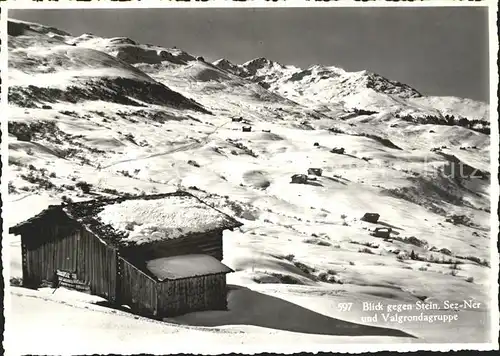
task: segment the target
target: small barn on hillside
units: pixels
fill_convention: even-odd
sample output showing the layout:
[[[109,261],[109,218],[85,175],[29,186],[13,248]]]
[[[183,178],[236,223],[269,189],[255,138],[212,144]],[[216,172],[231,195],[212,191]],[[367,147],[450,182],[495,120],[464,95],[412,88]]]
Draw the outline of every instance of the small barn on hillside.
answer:
[[[10,233],[21,235],[23,284],[27,286],[38,286],[44,282],[49,282],[57,285],[78,286],[119,305],[128,305],[137,313],[159,317],[177,315],[197,310],[226,309],[226,274],[233,271],[219,261],[223,259],[222,240],[223,230],[239,227],[241,223],[187,192],[176,192],[136,197],[105,198],[89,201],[50,206],[34,217],[9,229]]]

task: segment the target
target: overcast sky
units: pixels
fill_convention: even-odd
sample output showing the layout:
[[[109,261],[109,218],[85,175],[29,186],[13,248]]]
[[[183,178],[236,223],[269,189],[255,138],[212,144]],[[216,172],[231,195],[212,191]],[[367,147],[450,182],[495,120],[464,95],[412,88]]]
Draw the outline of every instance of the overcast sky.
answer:
[[[9,10],[10,17],[54,26],[76,35],[88,33],[106,37],[125,36],[140,42],[169,47],[176,46],[194,55],[200,55],[211,61],[224,57],[235,63],[242,63],[257,57],[264,57],[285,64],[307,67],[314,64],[335,65],[350,71],[365,69],[407,84],[428,95],[452,95],[487,101],[489,96],[488,69],[488,35],[487,8],[458,7],[429,8],[329,8],[247,9],[179,9],[81,10]]]

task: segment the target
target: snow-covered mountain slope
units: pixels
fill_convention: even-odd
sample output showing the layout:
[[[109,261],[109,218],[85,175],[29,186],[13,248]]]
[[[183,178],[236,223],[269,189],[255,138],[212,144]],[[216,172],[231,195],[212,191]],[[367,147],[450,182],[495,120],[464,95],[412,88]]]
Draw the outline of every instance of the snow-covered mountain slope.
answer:
[[[10,36],[9,47],[9,77],[12,84],[9,90],[9,101],[32,107],[43,101],[53,102],[57,100],[75,103],[86,100],[103,100],[142,107],[144,103],[207,112],[199,104],[171,90],[131,65],[98,49],[76,46],[71,37],[60,31],[53,32],[51,28],[24,22],[10,21],[9,29],[16,36]]]
[[[328,107],[332,105],[340,105],[349,110],[355,109],[368,111],[397,113],[405,115],[411,115],[418,118],[425,116],[441,116],[450,115],[462,117],[469,120],[478,120],[489,122],[489,109],[487,104],[472,100],[453,97],[427,97],[408,85],[385,78],[377,74],[366,71],[351,72],[332,66],[315,65],[307,69],[284,65],[264,58],[258,58],[237,66],[225,59],[216,60],[213,64],[226,71],[258,83],[264,87],[283,96],[308,106],[315,107]]]
[[[195,313],[161,323],[136,317],[124,310],[110,316],[109,310],[85,298],[76,304],[63,297],[64,304],[45,290],[33,291],[16,288],[13,293],[14,329],[26,327],[25,320],[46,320],[45,307],[70,316],[71,324],[58,317],[51,322],[51,334],[42,334],[46,346],[61,333],[77,336],[79,325],[95,325],[96,335],[101,331],[113,332],[105,344],[107,350],[140,330],[148,330],[152,353],[163,348],[165,332],[191,336],[193,332],[216,344],[230,342],[255,345],[354,342],[480,342],[488,339],[490,269],[490,136],[481,131],[458,125],[457,118],[445,118],[453,112],[470,118],[488,114],[487,105],[466,105],[467,100],[422,97],[410,87],[367,73],[348,73],[334,67],[314,67],[309,72],[263,60],[237,66],[222,60],[213,64],[179,50],[140,44],[125,38],[108,39],[89,34],[75,37],[55,28],[9,20],[9,197],[4,200],[8,227],[34,215],[48,205],[70,200],[86,200],[103,195],[110,196],[188,190],[244,223],[241,228],[224,234],[224,263],[236,271],[227,277],[231,288],[228,312]],[[460,301],[469,297],[482,303],[478,310],[460,310],[461,320],[451,324],[434,323],[424,328],[412,323],[370,322],[363,318],[374,314],[361,309],[364,301],[379,301],[385,305],[402,303]],[[21,278],[20,238],[8,235],[11,276]],[[376,227],[392,227],[390,238],[373,236]],[[376,224],[360,219],[367,211],[382,214]],[[350,313],[339,312],[338,302],[354,302]],[[23,344],[23,353],[33,353],[31,345]],[[291,176],[302,173],[298,183],[292,183]],[[415,115],[430,112],[435,116]]]
[[[413,98],[409,100],[412,104],[415,104],[434,108],[444,115],[453,115],[466,118],[489,121],[489,105],[482,102],[477,101],[465,98],[451,97],[446,97],[427,96],[423,97]]]

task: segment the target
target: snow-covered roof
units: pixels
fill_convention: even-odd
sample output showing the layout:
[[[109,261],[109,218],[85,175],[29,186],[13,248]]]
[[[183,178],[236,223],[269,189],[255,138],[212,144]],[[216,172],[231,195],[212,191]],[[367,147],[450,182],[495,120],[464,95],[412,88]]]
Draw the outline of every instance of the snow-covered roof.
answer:
[[[116,246],[126,246],[146,244],[152,242],[183,237],[193,234],[236,228],[242,224],[228,215],[214,208],[189,192],[178,192],[140,196],[128,196],[117,198],[105,198],[50,207],[35,217],[11,228],[11,233],[21,233],[23,228],[39,221],[48,220],[50,224],[55,219],[49,218],[53,213],[66,214],[70,219],[80,223],[104,242]]]
[[[232,272],[232,270],[212,256],[200,254],[190,254],[188,255],[184,255],[169,257],[165,257],[147,261],[146,268],[150,273],[160,281],[185,278],[208,275],[226,273]]]
[[[104,206],[97,216],[99,220],[125,235],[121,240],[125,243],[140,244],[161,240],[174,239],[191,234],[224,229],[234,223],[233,219],[217,210],[210,207],[202,201],[190,195],[182,196],[174,196],[171,195],[157,199],[139,199],[127,200]]]

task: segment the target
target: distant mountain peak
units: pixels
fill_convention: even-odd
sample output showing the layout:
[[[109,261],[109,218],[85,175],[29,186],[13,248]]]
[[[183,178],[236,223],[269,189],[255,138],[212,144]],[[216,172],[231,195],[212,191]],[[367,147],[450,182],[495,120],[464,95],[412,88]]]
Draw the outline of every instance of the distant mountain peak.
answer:
[[[242,66],[246,68],[251,71],[251,70],[255,69],[257,70],[265,67],[269,67],[276,66],[284,68],[285,66],[280,63],[271,60],[264,57],[258,57],[244,63]]]
[[[327,66],[320,64],[313,65],[306,69],[280,63],[264,57],[258,57],[239,65],[235,64],[224,58],[214,62],[215,66],[230,73],[257,83],[265,88],[278,93],[283,96],[296,98],[307,97],[313,93],[314,100],[325,100],[330,103],[333,99],[340,99],[344,97],[371,91],[378,93],[397,96],[404,99],[421,97],[420,92],[406,84],[388,79],[376,73],[365,70],[354,72],[348,72],[341,68],[334,66]],[[304,98],[308,101],[313,98]]]
[[[226,64],[234,64],[227,59],[225,58],[221,58],[217,60],[212,63],[213,65]]]
[[[222,58],[217,60],[212,63],[213,65],[220,68],[221,69],[227,70],[230,69],[230,70],[235,69],[240,67],[238,65],[233,63],[227,59],[226,58]]]
[[[371,72],[364,70],[361,74],[367,79],[365,84],[367,88],[370,88],[378,92],[384,92],[382,93],[397,95],[405,98],[420,97],[423,95],[420,92],[408,85],[397,81],[391,80],[380,75],[376,73]]]
[[[240,76],[244,76],[244,69],[228,60],[224,58],[221,58],[221,59],[214,61],[212,64],[220,69],[235,75]]]
[[[258,57],[244,63],[243,66],[245,66],[255,64],[269,64],[274,62],[264,57]]]

